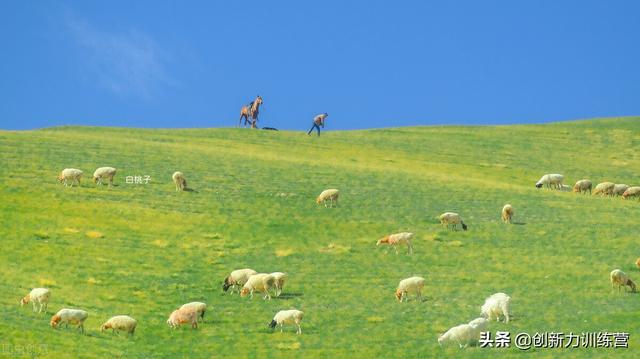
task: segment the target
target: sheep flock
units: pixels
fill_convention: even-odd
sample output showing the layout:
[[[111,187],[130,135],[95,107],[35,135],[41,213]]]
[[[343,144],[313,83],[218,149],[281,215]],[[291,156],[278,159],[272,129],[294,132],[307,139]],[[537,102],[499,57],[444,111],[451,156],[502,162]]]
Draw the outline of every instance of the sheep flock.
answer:
[[[486,331],[493,321],[508,323],[512,320],[511,305],[511,296],[500,292],[488,296],[479,308],[480,317],[473,319],[469,322],[453,326],[437,338],[437,342],[442,346],[453,343],[463,348],[477,343],[481,332]],[[292,273],[292,281],[296,279],[294,270],[287,272],[261,272],[248,268],[234,269],[222,280],[222,293],[233,295],[236,291],[243,300],[252,300],[257,293],[264,300],[281,297],[290,277],[288,273]],[[594,196],[620,197],[624,200],[635,198],[640,199],[640,187],[606,181],[598,183],[594,186],[590,179],[580,179],[571,187],[565,184],[565,175],[550,172],[542,176],[535,184],[536,188],[587,194]],[[167,309],[166,325],[173,330],[185,325],[197,330],[198,325],[207,325],[204,319],[207,312],[212,310],[205,302],[194,301]],[[431,281],[422,276],[413,275],[400,280],[395,290],[395,297],[398,303],[413,302],[419,304],[429,300],[423,298],[423,291],[437,291],[434,287],[429,288]],[[78,331],[85,333],[84,323],[91,317],[88,311],[78,308],[62,308],[50,318],[50,326],[57,329],[71,325],[76,327]],[[279,326],[282,333],[286,324],[295,326],[296,334],[302,334],[302,323],[305,313],[297,309],[283,309],[275,313],[264,313],[263,319],[272,318],[267,327],[274,329]],[[406,247],[408,256],[413,255],[414,247],[418,242],[415,232],[399,232],[390,234],[383,234],[376,242],[376,246],[387,246],[399,254],[398,247]],[[52,298],[52,290],[48,288],[34,288],[18,301],[24,306],[31,303],[34,313],[47,313],[47,308]],[[117,314],[107,319],[100,327],[100,331],[110,330],[114,333],[123,332],[133,337],[139,322],[129,315]],[[473,230],[457,212],[445,211],[436,217],[440,224],[448,230],[455,231],[459,229],[466,231]],[[620,269],[614,269],[610,274],[610,282],[613,291],[621,292],[624,287],[631,292],[637,292],[636,283]],[[73,168],[64,168],[58,176],[58,181],[66,187],[81,187],[82,170]],[[315,203],[326,208],[338,209],[339,189],[331,188],[322,191],[315,199]],[[93,180],[96,185],[106,184],[112,188],[117,171],[115,167],[99,167],[94,171]],[[496,208],[496,223],[500,212],[500,220],[506,224],[514,224],[515,210],[513,204],[507,203],[500,208]],[[186,176],[181,171],[175,171],[170,177],[178,192],[187,190]],[[640,269],[640,258],[634,263]],[[387,283],[387,289],[391,290],[391,283]],[[309,312],[309,316],[313,319],[313,312]],[[523,202],[519,207],[527,207]]]

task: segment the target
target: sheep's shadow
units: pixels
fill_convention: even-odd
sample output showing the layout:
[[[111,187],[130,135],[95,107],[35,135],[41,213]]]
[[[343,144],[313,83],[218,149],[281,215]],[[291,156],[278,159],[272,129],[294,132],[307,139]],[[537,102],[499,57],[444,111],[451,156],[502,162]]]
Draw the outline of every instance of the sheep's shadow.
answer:
[[[188,192],[193,192],[197,193],[199,192],[191,188],[184,188],[183,191]]]
[[[513,222],[510,224],[517,225],[526,225],[526,222]]]
[[[282,293],[280,296],[276,297],[275,296],[271,298],[278,299],[284,299],[282,300],[290,299],[303,296],[303,293]]]

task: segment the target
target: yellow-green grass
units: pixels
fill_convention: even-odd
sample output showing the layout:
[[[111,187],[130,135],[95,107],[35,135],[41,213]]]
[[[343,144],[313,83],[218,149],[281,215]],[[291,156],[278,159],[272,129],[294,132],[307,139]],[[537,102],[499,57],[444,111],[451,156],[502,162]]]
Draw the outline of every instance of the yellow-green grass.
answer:
[[[619,118],[538,125],[500,126],[444,126],[325,132],[319,138],[299,132],[234,129],[188,129],[172,130],[84,127],[63,127],[21,132],[0,131],[0,264],[0,343],[5,356],[21,351],[46,357],[339,357],[411,357],[527,355],[516,349],[440,348],[436,337],[451,327],[478,318],[480,305],[490,293],[507,292],[512,298],[513,322],[490,324],[490,331],[529,332],[630,331],[629,349],[615,350],[615,355],[640,356],[640,295],[612,292],[608,273],[618,267],[640,281],[640,273],[633,264],[640,255],[638,244],[640,202],[539,189],[533,185],[544,173],[563,173],[569,185],[582,178],[640,185],[640,118]],[[286,271],[290,276],[282,297],[269,301],[222,294],[221,281],[231,270],[249,267],[261,272]],[[199,329],[170,330],[165,322],[171,311],[187,301],[206,301],[210,307]],[[62,307],[79,307],[90,312],[84,336],[72,330],[55,330],[48,326],[49,317]],[[424,302],[397,303],[393,294],[400,279],[419,274],[427,279]],[[296,337],[294,328],[273,332],[266,326],[278,310],[291,308],[304,310],[303,334]],[[139,320],[138,330],[132,339],[97,330],[102,322],[116,314],[128,314]],[[374,246],[380,236],[401,231],[416,232],[413,256]],[[48,286],[53,292],[47,315],[37,315],[17,303],[32,287]],[[533,350],[540,357],[609,356],[614,349]],[[444,230],[435,217],[445,211],[459,212],[469,226],[469,232]],[[94,169],[103,165],[119,168],[114,187],[96,186],[90,181]],[[84,170],[81,187],[65,188],[54,179],[67,166]],[[326,188],[341,189],[339,208],[328,209],[315,205],[315,197]],[[176,192],[170,176],[178,169],[184,173],[193,192]],[[515,206],[514,226],[501,223],[499,211],[506,202]],[[150,184],[127,184],[125,176],[151,175]]]

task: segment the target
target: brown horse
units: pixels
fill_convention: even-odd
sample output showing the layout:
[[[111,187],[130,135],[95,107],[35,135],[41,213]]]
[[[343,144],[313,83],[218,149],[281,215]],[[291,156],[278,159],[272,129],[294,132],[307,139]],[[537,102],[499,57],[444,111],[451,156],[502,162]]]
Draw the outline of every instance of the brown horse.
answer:
[[[258,95],[254,101],[247,105],[242,107],[241,110],[239,122],[239,127],[242,122],[243,117],[245,120],[243,128],[251,121],[251,128],[257,128],[257,123],[260,105],[263,103],[262,97]]]

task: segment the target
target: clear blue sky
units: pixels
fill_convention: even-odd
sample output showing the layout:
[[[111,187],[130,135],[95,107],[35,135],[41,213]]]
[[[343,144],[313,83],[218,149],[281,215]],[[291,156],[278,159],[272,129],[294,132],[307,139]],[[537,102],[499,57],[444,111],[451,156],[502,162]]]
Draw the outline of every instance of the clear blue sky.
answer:
[[[327,130],[431,124],[488,124],[538,122],[640,114],[640,1],[319,1],[13,1],[0,1],[0,129],[26,129],[68,124],[147,127],[224,127],[237,125],[240,106],[260,94],[265,101],[259,125],[288,129],[308,129],[313,115],[328,111]]]

